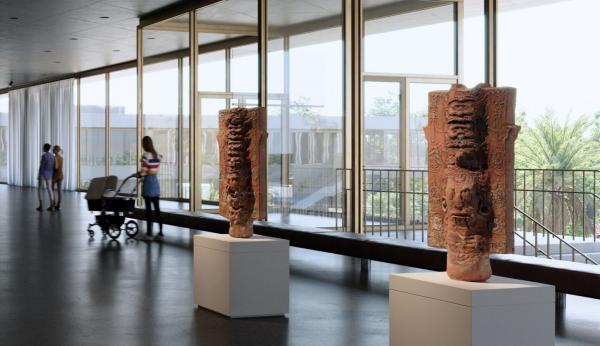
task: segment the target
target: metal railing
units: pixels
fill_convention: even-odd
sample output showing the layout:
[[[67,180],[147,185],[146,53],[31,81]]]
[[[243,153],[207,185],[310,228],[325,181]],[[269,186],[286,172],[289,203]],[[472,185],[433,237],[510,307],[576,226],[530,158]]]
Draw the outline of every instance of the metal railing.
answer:
[[[600,225],[597,221],[599,216],[600,198],[597,194],[600,190],[600,181],[600,172],[595,170],[565,170],[543,169],[515,169],[515,205],[538,221],[547,228],[552,230],[563,238],[569,237],[573,240],[585,241],[589,240],[596,241],[600,233]]]
[[[571,251],[571,261],[575,262],[578,258],[579,255],[585,263],[590,263],[598,265],[599,263],[569,243],[564,239],[540,223],[531,216],[515,206],[515,215],[521,215],[523,220],[522,234],[518,232],[515,224],[515,235],[522,239],[523,243],[522,250],[522,255],[527,255],[527,245],[533,246],[534,256],[538,257],[538,252],[548,258],[554,258],[552,255],[552,247],[558,247],[558,259],[563,260],[563,248],[566,247]],[[533,243],[527,239],[526,226],[525,228],[526,220],[532,223]],[[545,250],[542,249],[543,244],[538,237],[539,232],[545,241]],[[556,240],[557,243],[552,244],[552,240]]]
[[[598,245],[597,239],[600,235],[596,221],[598,217],[600,204],[596,179],[600,177],[597,171],[587,170],[549,170],[515,169],[515,237],[519,238],[517,252],[532,255],[560,259],[568,259],[597,264],[596,260],[571,243],[578,242],[591,242]],[[427,238],[428,200],[427,171],[384,168],[364,168],[363,205],[364,233],[373,236],[391,237],[424,242]],[[344,225],[346,200],[352,196],[347,184],[350,174],[348,169],[338,169],[336,187],[333,210],[337,210],[335,229],[349,231]],[[600,253],[599,246],[592,251]]]

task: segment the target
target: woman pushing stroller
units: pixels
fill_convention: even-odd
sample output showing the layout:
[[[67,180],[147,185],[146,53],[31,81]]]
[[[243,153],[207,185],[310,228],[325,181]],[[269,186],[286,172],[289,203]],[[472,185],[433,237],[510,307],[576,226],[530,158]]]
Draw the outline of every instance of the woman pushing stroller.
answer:
[[[160,187],[157,175],[159,171],[162,156],[157,153],[154,147],[151,137],[145,136],[142,140],[142,147],[144,151],[141,161],[141,169],[138,173],[138,176],[143,178],[142,183],[142,197],[144,198],[145,210],[145,214],[147,225],[147,233],[143,240],[152,241],[150,240],[162,241],[164,238],[162,221],[159,203],[160,197]],[[153,239],[152,234],[153,223],[152,218],[152,204],[154,207],[156,218],[159,224],[159,232]]]

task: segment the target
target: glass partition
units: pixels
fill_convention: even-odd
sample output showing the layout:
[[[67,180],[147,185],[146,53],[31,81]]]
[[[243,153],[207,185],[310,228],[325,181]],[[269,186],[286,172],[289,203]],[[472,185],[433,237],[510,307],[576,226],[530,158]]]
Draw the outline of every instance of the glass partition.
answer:
[[[110,149],[109,153],[110,161],[109,173],[116,176],[121,180],[136,172],[137,166],[136,140],[137,136],[136,128],[137,102],[136,86],[137,80],[135,69],[128,69],[115,72],[109,74],[109,114],[110,128],[109,137]]]
[[[105,135],[106,131],[105,127],[106,123],[106,76],[104,74],[80,79],[80,146],[79,150],[80,160],[80,176],[79,187],[86,190],[92,178],[97,177],[102,177],[106,175],[106,152],[105,148],[106,140]]]
[[[184,78],[183,68],[185,58],[189,56],[189,19],[188,13],[145,27],[143,31],[144,64],[143,85],[143,135],[151,137],[158,153],[162,156],[159,177],[162,198],[173,199],[180,199],[184,196],[190,196],[184,190],[189,187],[189,183],[184,185],[183,178],[184,163],[190,161],[182,155],[190,151],[182,149],[184,139],[189,140],[189,134],[183,137],[184,117],[189,121],[189,100],[186,104],[183,97],[184,85],[189,84],[189,79]]]
[[[463,34],[464,39],[463,43],[464,47],[463,76],[463,84],[469,87],[473,87],[478,84],[485,82],[486,78],[485,73],[486,70],[485,65],[485,23],[484,0],[464,0],[464,25]]]
[[[0,183],[6,183],[8,180],[8,123],[9,101],[8,93],[4,94],[0,94]]]
[[[455,33],[454,6],[453,2],[405,1],[394,1],[364,0],[364,68],[365,72],[384,73],[409,74],[455,75]]]
[[[342,28],[343,1],[329,1],[317,4],[313,1],[294,1],[272,0],[268,2],[269,34],[269,57],[268,61],[269,95],[269,221],[312,227],[335,227],[338,209],[336,205],[338,193],[342,193],[339,170],[343,168],[344,150],[343,130],[344,126],[344,107],[343,68],[344,64]]]
[[[197,28],[197,36],[200,54],[198,58],[198,88],[199,120],[201,124],[200,149],[198,156],[201,161],[201,183],[196,188],[201,195],[204,209],[214,209],[218,203],[219,195],[219,162],[217,136],[218,128],[218,111],[231,107],[256,107],[258,103],[258,20],[258,1],[232,0],[224,2],[219,2],[196,10]],[[222,49],[211,49],[211,47],[225,47]]]
[[[553,122],[573,126],[578,119],[590,122],[599,113],[598,92],[600,85],[600,51],[596,42],[600,28],[598,17],[600,10],[600,2],[583,0],[555,1],[532,0],[525,2],[498,0],[497,49],[497,77],[499,85],[515,87],[518,91],[516,110],[518,124],[533,126],[541,120],[540,127]],[[557,168],[562,169],[591,167],[589,157],[573,166],[573,161],[569,159],[561,163],[554,162],[549,154],[546,162],[539,161],[544,167],[537,166],[534,168]],[[526,131],[522,129],[519,137],[524,138]],[[517,157],[520,149],[517,141]]]

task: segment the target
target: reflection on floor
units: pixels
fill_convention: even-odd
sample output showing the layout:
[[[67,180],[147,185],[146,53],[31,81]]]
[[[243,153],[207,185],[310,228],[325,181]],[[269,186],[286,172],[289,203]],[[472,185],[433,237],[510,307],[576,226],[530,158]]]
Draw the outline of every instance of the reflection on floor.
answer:
[[[0,344],[5,345],[235,345],[386,345],[388,341],[388,313],[387,278],[390,273],[417,270],[373,261],[369,273],[360,271],[360,260],[295,248],[291,250],[290,312],[287,318],[271,318],[231,320],[206,310],[194,308],[192,304],[192,264],[191,237],[196,231],[167,227],[165,244],[139,242],[134,240],[109,241],[98,236],[88,240],[86,225],[93,218],[87,211],[82,195],[66,192],[61,212],[35,212],[35,190],[1,186],[0,191],[0,264]],[[568,295],[566,309],[559,312],[556,327],[558,345],[587,345],[600,344],[600,301]]]

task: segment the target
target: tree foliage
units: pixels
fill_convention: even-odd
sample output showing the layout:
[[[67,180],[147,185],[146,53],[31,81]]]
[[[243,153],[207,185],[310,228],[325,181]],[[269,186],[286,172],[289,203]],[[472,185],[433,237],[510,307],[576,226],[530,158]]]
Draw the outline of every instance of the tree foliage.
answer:
[[[600,130],[595,130],[592,122],[585,115],[562,123],[558,121],[553,111],[547,111],[544,115],[535,121],[531,127],[524,122],[525,113],[517,115],[517,123],[522,126],[515,147],[516,168],[561,169],[567,170],[574,169],[592,169],[596,168],[600,158],[599,151],[600,136],[595,140],[594,135],[595,131],[600,134]],[[596,123],[600,123],[600,119],[596,118]]]

